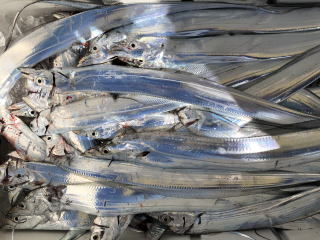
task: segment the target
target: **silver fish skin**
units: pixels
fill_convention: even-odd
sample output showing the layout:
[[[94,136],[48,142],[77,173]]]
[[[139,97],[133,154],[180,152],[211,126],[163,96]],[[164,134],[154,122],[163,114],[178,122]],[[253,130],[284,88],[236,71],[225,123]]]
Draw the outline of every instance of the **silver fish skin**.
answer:
[[[56,5],[60,5],[73,8],[84,10],[94,9],[95,8],[102,7],[105,5],[99,4],[97,4],[88,2],[72,1],[74,2],[66,1],[49,0],[45,0],[42,2]]]
[[[78,211],[64,211],[60,212],[51,212],[53,213],[48,212],[44,215],[27,215],[11,214],[5,222],[4,229],[35,230],[80,230],[89,230],[93,222],[94,218],[95,217]]]
[[[127,215],[127,216],[105,217],[98,217],[94,220],[94,224],[91,228],[91,238],[89,239],[106,240],[116,240],[120,238],[120,237],[123,233],[128,227],[133,217],[133,215]]]
[[[132,24],[118,28],[107,33],[107,35],[117,32],[128,36],[133,35],[138,37],[143,36],[168,37],[195,37],[211,35],[227,32],[241,32],[270,33],[293,32],[313,30],[318,30],[320,26],[317,20],[319,13],[319,9],[315,8],[288,8],[284,9],[276,8],[270,9],[275,11],[269,11],[262,9],[245,9],[241,8],[235,9],[226,8],[222,10],[220,9],[201,10],[177,13],[151,20],[147,19],[143,21],[136,22]],[[299,21],[292,21],[292,18],[299,16]]]
[[[286,99],[291,95],[303,88],[307,86],[313,82],[318,79],[319,71],[319,66],[317,65],[320,54],[319,48],[316,48],[299,56],[280,68],[280,69],[261,81],[246,89],[245,92],[255,96],[260,97],[273,102],[278,103]],[[273,87],[276,85],[278,87]]]
[[[308,89],[317,96],[320,97],[320,87],[313,87],[311,88]]]
[[[95,85],[95,91],[119,93],[144,94],[167,99],[173,101],[177,101],[202,107],[208,108],[217,113],[232,117],[255,118],[275,123],[286,124],[307,121],[315,118],[308,115],[290,110],[275,104],[247,95],[242,92],[212,82],[208,80],[195,77],[189,75],[159,71],[115,66],[111,66],[107,64],[88,67],[62,70],[63,74],[69,78],[56,74],[56,91],[65,92],[86,91],[93,91],[92,86]]]
[[[300,90],[296,92],[289,97],[285,100],[280,103],[282,105],[289,108],[294,109],[298,111],[313,115],[319,116],[320,115],[320,111],[319,107],[320,103],[320,98],[316,94],[312,92],[312,88],[311,90],[307,89],[300,89]]]
[[[241,5],[248,5],[261,7],[266,5],[266,0],[195,0],[195,2],[199,2],[222,3],[234,4]],[[145,1],[143,0],[102,0],[103,3],[108,5],[111,4],[124,4],[141,3],[145,3]],[[151,0],[148,2],[153,3],[157,3],[160,1],[158,0]],[[167,0],[164,2],[178,2],[175,0]],[[290,0],[287,0],[287,1],[291,1]],[[295,0],[291,0],[292,1],[294,1]],[[299,0],[302,1],[304,0]]]
[[[232,36],[224,35],[211,37],[207,37],[184,39],[170,39],[159,37],[144,37],[127,39],[109,49],[107,56],[99,59],[100,62],[107,62],[114,58],[118,58],[133,65],[146,68],[160,68],[177,69],[187,64],[201,64],[256,61],[262,59],[278,59],[290,57],[298,55],[317,46],[318,42],[315,40],[319,37],[317,32],[308,32],[304,33],[290,33],[258,35],[238,35]]]
[[[250,62],[228,63],[204,64],[187,64],[178,69],[179,71],[191,73],[198,76],[214,81],[220,84],[233,87],[238,87],[250,83],[259,79],[269,74],[278,69],[283,65],[287,63],[292,58],[283,58],[285,59],[271,60],[261,60]]]
[[[296,172],[303,172],[316,173],[320,173],[320,161],[318,159],[315,161],[311,162],[295,166],[293,166],[286,168],[287,171]]]
[[[90,134],[87,135],[89,136],[83,136],[77,134],[73,132],[65,132],[67,133],[62,133],[63,138],[65,139],[68,144],[69,144],[75,149],[83,153],[88,150],[91,149],[96,146],[96,142],[92,136],[92,133],[90,137],[89,137]]]
[[[261,128],[243,127],[248,125],[246,124],[249,122],[244,119],[240,119],[234,118],[233,119],[218,115],[212,112],[203,109],[199,109],[192,107],[188,107],[179,111],[178,114],[180,120],[184,127],[185,127],[191,132],[195,134],[200,136],[228,138],[238,138],[255,136],[262,135],[266,135],[266,132]]]
[[[165,112],[188,105],[183,103],[159,98],[150,96],[138,95],[128,95],[126,96],[120,96],[119,98],[115,99],[109,96],[105,97],[99,97],[86,99],[63,106],[56,107],[49,116],[50,123],[47,132],[50,133],[60,133],[69,131],[80,130],[106,124],[110,124],[119,123],[136,119],[142,118],[151,114]]]
[[[214,165],[219,169],[241,169],[247,171],[284,169],[293,166],[315,161],[319,159],[319,149],[318,140],[319,129],[315,129],[277,135],[245,138],[231,138],[227,139],[198,137],[177,133],[161,133],[151,136],[141,133],[131,137],[126,136],[116,144],[107,144],[99,150],[107,156],[112,155],[114,159],[160,165],[163,167],[170,167],[186,168],[199,165],[203,166],[208,164],[207,168]],[[156,159],[151,158],[158,155]]]
[[[96,183],[82,184],[66,185],[61,191],[62,196],[60,200],[63,208],[76,210],[86,212],[86,213],[101,216],[112,216],[133,214],[142,213],[168,211],[208,211],[214,209],[215,205],[216,205],[212,198],[208,199],[197,199],[168,197],[157,194],[153,194],[138,190],[135,190],[117,186],[109,187],[109,186]]]
[[[71,166],[60,166],[68,172],[78,174],[96,182],[107,184],[112,183],[123,185],[135,189],[139,189],[142,191],[152,192],[166,196],[196,198],[201,198],[218,197],[222,191],[222,196],[237,196],[246,191],[264,189],[267,191],[279,188],[285,188],[294,185],[309,182],[315,182],[319,181],[320,175],[314,174],[306,174],[275,172],[265,173],[246,173],[233,171],[223,171],[191,169],[182,170],[184,169],[165,169],[150,167],[139,164],[120,162],[115,161],[108,164],[106,161],[92,158],[86,158],[80,157],[71,160]]]
[[[217,211],[208,213],[201,215],[191,228],[187,232],[187,234],[201,234],[213,232],[228,231],[262,228],[272,227],[277,225],[296,220],[297,219],[313,215],[319,211],[319,206],[317,202],[318,196],[320,192],[320,188],[314,188],[314,189],[297,194],[281,199],[268,201],[250,206],[228,211]]]
[[[171,4],[136,4],[120,6],[114,6],[90,10],[79,13],[63,19],[61,19],[45,25],[25,36],[10,47],[0,58],[0,64],[2,67],[0,73],[1,77],[0,82],[0,99],[5,99],[9,92],[21,75],[18,68],[32,66],[49,57],[68,48],[76,42],[80,42],[84,43],[89,40],[92,39],[109,30],[124,25],[146,18],[154,18],[177,12],[200,9],[223,8],[232,4],[210,3],[212,4],[202,3],[189,3],[185,4],[173,3]],[[248,6],[243,8],[257,8]]]
[[[135,132],[140,132],[163,131],[167,131],[174,128],[181,123],[179,122],[178,116],[172,113],[159,113],[147,115],[142,118],[135,119],[117,123],[109,124],[105,124],[95,128],[77,131],[77,134],[84,135],[84,136],[96,139],[110,139],[120,134],[125,134],[126,130],[130,131],[131,129]]]
[[[276,228],[291,230],[305,230],[318,228],[320,225],[320,216],[318,212],[317,214],[316,214],[312,216],[300,219],[290,222],[285,223],[280,225],[277,225]]]

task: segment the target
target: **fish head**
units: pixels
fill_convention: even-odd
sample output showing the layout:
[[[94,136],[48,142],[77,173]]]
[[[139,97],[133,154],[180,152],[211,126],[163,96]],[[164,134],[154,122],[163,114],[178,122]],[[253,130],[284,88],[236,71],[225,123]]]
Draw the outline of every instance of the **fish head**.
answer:
[[[0,175],[1,184],[10,188],[10,186],[13,188],[20,185],[24,184],[30,181],[31,180],[31,176],[29,172],[26,168],[26,166],[24,162],[16,160],[10,160],[0,166],[0,171],[1,177]]]
[[[132,65],[140,67],[152,67],[156,65],[160,67],[162,66],[162,62],[163,50],[164,45],[163,40],[156,39],[156,41],[151,43],[148,37],[141,37],[143,38],[131,39],[127,39],[111,47],[109,51],[109,58],[117,58],[123,62]]]
[[[39,136],[41,136],[45,135],[47,128],[47,127],[49,124],[47,118],[40,115],[41,116],[39,116],[33,120],[32,120],[30,124],[30,128],[33,132]]]
[[[119,159],[134,159],[138,157],[143,157],[149,154],[150,153],[150,149],[148,146],[144,146],[144,144],[141,144],[137,142],[136,142],[125,141],[115,145],[109,145],[100,146],[98,147],[98,151],[106,157],[110,155],[114,158]]]
[[[53,78],[53,74],[51,71],[45,70],[38,70],[27,68],[20,68],[19,70],[26,79],[25,87],[28,91],[32,92],[37,93],[44,91],[49,92],[52,90],[54,82]]]
[[[7,196],[10,203],[12,205],[16,204],[21,198],[24,198],[26,191],[24,188],[20,187],[12,186],[11,185],[4,188],[7,193]]]
[[[8,213],[11,214],[15,215],[17,214],[25,216],[26,215],[40,215],[45,213],[50,210],[50,206],[51,204],[49,200],[47,200],[51,197],[44,191],[41,188],[33,191],[30,191],[21,201],[17,201],[11,208]]]
[[[68,49],[63,52],[56,55],[52,62],[53,66],[53,68],[59,68],[72,67],[76,67],[80,59],[80,57],[84,56],[88,48],[87,48],[86,44],[79,43],[75,43]]]
[[[84,55],[80,60],[78,66],[87,66],[91,65],[104,63],[110,61],[111,59],[109,52],[110,44],[108,39],[106,35],[103,35],[95,39],[90,42],[90,45],[87,51]]]
[[[112,139],[119,131],[119,126],[116,124],[110,124],[110,126],[104,126],[102,129],[101,127],[99,128],[90,129],[80,130],[78,134],[83,135],[89,138],[100,139]]]
[[[105,232],[105,230],[106,228],[102,226],[95,225],[91,227],[91,233],[90,240],[99,240],[106,239],[108,238],[104,238]]]
[[[33,110],[37,112],[40,112],[46,109],[50,108],[49,94],[48,94],[44,92],[40,92],[38,93],[31,93],[27,96],[22,98],[25,103]]]
[[[36,228],[39,224],[44,223],[46,222],[46,218],[48,218],[44,215],[27,215],[25,216],[17,214],[8,214],[6,217],[4,225],[5,228],[14,229],[31,229]]]
[[[9,110],[11,110],[11,113],[16,116],[19,116],[31,118],[37,117],[37,112],[29,106],[24,102],[22,102],[20,103],[14,104],[9,107]]]
[[[124,34],[117,32],[113,32],[109,34],[97,39],[91,43],[90,47],[87,54],[79,61],[79,66],[86,66],[94,64],[99,64],[109,62],[115,59],[118,59],[126,63],[140,66],[144,66],[150,57],[152,57],[150,50],[155,47],[151,45],[148,45],[147,41],[143,38],[135,38],[135,39],[128,37]]]

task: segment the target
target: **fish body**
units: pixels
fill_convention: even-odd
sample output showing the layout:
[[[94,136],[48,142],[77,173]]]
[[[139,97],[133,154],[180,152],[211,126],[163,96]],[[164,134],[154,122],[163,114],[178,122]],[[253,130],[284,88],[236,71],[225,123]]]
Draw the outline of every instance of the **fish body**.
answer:
[[[202,215],[197,219],[192,227],[187,232],[187,234],[200,234],[214,232],[229,231],[262,228],[272,227],[284,223],[296,220],[297,219],[310,216],[317,213],[319,207],[317,203],[317,196],[319,193],[319,188],[314,188],[314,189],[297,194],[281,199],[268,201],[254,205],[233,210],[207,213]]]
[[[61,77],[56,81],[56,92],[95,91],[117,93],[142,94],[165,99],[172,101],[181,102],[185,104],[193,104],[197,106],[210,109],[216,113],[231,117],[255,118],[279,124],[286,124],[298,122],[308,121],[314,118],[305,114],[299,113],[272,103],[245,94],[237,90],[220,85],[204,79],[183,74],[171,73],[160,71],[142,69],[138,69],[116,66],[107,65],[97,65],[97,66],[63,70],[63,74],[69,78]]]
[[[155,114],[169,111],[187,105],[180,102],[174,101],[168,101],[168,100],[150,96],[136,95],[128,95],[115,99],[109,96],[85,99],[64,106],[60,106],[54,109],[49,116],[50,120],[48,131],[50,133],[60,133],[75,130],[79,130],[93,128],[96,126],[108,124],[116,124],[143,118],[151,114]]]
[[[148,131],[146,132],[161,131],[168,131],[172,129],[180,123],[178,116],[172,113],[157,113],[153,114],[147,115],[141,118],[126,121],[117,123],[105,124],[101,126],[92,128],[93,129],[87,129],[81,130],[77,133],[91,138],[98,139],[111,139],[116,136],[131,130],[135,132],[143,132]]]
[[[100,148],[100,152],[105,153],[106,157],[112,155],[114,159],[137,162],[147,163],[155,166],[159,164],[163,167],[184,168],[199,166],[206,166],[211,168],[214,166],[219,169],[241,169],[247,171],[285,169],[289,167],[318,160],[319,149],[318,142],[318,129],[269,136],[265,136],[244,138],[208,138],[187,135],[183,133],[160,133],[156,136],[149,136],[146,134],[142,134],[121,139],[117,144],[108,144]]]
[[[284,188],[303,183],[319,181],[320,176],[316,174],[306,174],[273,172],[267,173],[244,173],[233,171],[221,171],[198,169],[164,169],[146,166],[137,164],[114,161],[109,163],[103,160],[91,158],[78,157],[72,160],[70,166],[62,166],[67,172],[78,174],[93,181],[107,184],[109,183],[118,184],[143,191],[157,193],[166,196],[195,198],[199,198],[242,195],[242,191],[247,193],[251,190],[265,189],[266,191],[280,188]]]
[[[290,62],[283,66],[277,71],[273,73],[266,78],[250,87],[245,90],[249,94],[263,98],[276,103],[280,102],[286,99],[297,91],[312,83],[314,81],[318,79],[319,72],[319,68],[317,64],[320,54],[318,47],[309,51],[294,59]]]

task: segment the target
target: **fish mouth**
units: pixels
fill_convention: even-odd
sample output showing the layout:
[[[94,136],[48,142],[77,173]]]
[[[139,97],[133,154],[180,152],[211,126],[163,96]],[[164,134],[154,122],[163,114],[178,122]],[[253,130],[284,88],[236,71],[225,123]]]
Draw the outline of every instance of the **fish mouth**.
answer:
[[[113,56],[108,53],[109,54],[102,54],[96,53],[98,54],[93,54],[87,55],[83,57],[80,59],[78,64],[77,67],[81,67],[105,63],[110,62],[113,57]]]

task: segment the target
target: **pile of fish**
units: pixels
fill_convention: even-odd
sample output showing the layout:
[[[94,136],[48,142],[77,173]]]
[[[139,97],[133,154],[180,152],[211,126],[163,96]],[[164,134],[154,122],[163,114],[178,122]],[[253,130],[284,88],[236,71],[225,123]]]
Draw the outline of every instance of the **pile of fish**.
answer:
[[[264,228],[305,229],[320,227],[320,191],[320,90],[318,83],[320,68],[320,6],[286,5],[251,4],[252,1],[160,3],[99,6],[77,3],[81,11],[69,13],[57,14],[59,19],[42,25],[19,38],[0,56],[0,112],[1,134],[14,148],[0,166],[0,185],[7,195],[10,206],[1,219],[3,229],[70,230],[63,239],[75,239],[91,229],[91,240],[116,240],[129,227],[146,233],[147,239],[158,240],[166,230],[179,234],[194,234]],[[74,3],[53,1],[72,7]]]

